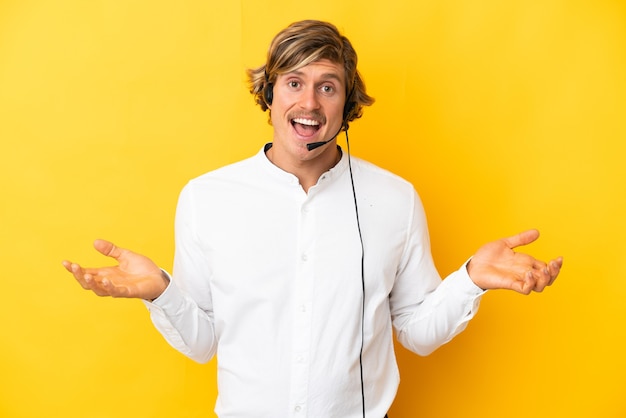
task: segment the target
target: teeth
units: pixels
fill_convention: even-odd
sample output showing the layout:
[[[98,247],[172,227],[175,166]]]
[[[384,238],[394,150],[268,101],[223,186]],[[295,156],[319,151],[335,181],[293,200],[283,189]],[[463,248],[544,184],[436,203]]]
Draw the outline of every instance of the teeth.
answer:
[[[314,126],[320,125],[319,124],[319,122],[315,120],[300,118],[296,118],[292,121],[303,125]]]

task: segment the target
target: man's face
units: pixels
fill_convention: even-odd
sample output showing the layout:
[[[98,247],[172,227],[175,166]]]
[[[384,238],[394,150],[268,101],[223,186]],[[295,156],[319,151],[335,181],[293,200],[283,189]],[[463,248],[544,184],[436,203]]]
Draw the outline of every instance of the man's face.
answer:
[[[273,88],[273,101],[271,107],[271,118],[274,131],[274,148],[284,157],[292,159],[291,163],[312,160],[325,153],[336,153],[335,141],[309,152],[305,144],[329,140],[337,135],[342,125],[343,111],[345,100],[345,74],[343,65],[326,60],[320,60],[289,73],[278,75]]]

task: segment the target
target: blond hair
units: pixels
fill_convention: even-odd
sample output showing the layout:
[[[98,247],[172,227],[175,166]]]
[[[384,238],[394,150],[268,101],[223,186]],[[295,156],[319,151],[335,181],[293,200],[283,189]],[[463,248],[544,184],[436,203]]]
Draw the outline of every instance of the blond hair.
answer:
[[[271,89],[278,75],[294,71],[311,63],[324,59],[343,65],[345,70],[346,92],[346,101],[344,111],[344,124],[362,116],[363,106],[368,106],[374,103],[374,98],[367,95],[365,85],[357,69],[357,55],[349,40],[339,32],[335,26],[329,23],[315,20],[305,20],[293,23],[276,35],[271,44],[267,54],[266,63],[259,67],[247,70],[248,81],[251,92],[254,96],[256,102],[265,112],[268,108],[267,89]]]

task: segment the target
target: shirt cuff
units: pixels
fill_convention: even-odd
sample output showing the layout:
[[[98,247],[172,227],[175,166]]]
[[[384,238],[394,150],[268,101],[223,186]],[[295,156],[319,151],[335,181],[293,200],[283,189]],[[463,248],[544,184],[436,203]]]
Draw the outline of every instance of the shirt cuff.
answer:
[[[467,266],[471,259],[470,257],[461,267],[458,272],[459,280],[459,285],[460,289],[468,293],[473,295],[478,296],[485,294],[487,290],[481,288],[474,283],[468,273]]]
[[[468,259],[458,270],[450,275],[442,282],[442,286],[446,287],[450,295],[457,300],[468,309],[467,318],[472,318],[478,310],[482,295],[486,293],[486,291],[476,285],[471,279],[467,271],[467,264],[469,261]]]
[[[179,307],[184,298],[181,292],[172,279],[171,275],[166,271],[162,269],[162,272],[168,276],[169,283],[164,292],[155,299],[151,301],[147,300],[142,301],[149,310],[157,310],[162,311],[175,310],[178,305]]]
[[[468,260],[456,271],[451,274],[442,281],[442,286],[451,289],[451,292],[459,297],[473,299],[479,297],[487,291],[479,287],[472,281],[467,270],[467,266]]]

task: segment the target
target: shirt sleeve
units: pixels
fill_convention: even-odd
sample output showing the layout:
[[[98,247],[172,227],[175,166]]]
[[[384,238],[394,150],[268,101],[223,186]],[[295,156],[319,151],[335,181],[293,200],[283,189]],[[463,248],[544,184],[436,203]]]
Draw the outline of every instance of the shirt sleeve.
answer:
[[[149,311],[154,325],[171,346],[197,362],[204,363],[210,360],[215,353],[217,344],[214,326],[212,302],[210,286],[210,269],[207,262],[207,257],[195,232],[196,215],[192,190],[188,184],[183,190],[179,199],[176,214],[175,229],[176,249],[174,263],[174,273],[165,292],[152,302],[144,301]]]
[[[476,314],[481,297],[485,292],[474,284],[467,272],[466,263],[442,281],[435,267],[431,254],[429,237],[425,214],[419,197],[415,193],[413,202],[405,248],[401,264],[390,298],[393,325],[399,342],[409,350],[420,355],[427,355],[452,339],[466,328],[467,324]]]

